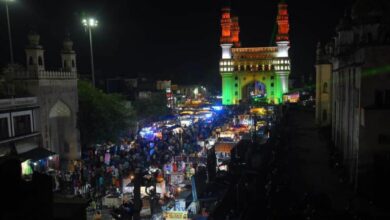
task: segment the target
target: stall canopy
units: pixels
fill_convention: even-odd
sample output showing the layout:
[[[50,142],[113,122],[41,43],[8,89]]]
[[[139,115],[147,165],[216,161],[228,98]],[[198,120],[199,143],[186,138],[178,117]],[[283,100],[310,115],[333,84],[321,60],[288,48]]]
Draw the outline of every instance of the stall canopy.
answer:
[[[215,151],[216,153],[221,152],[226,153],[230,153],[233,147],[234,147],[234,143],[217,143],[215,146]]]
[[[29,159],[35,161],[33,160],[38,160],[46,158],[50,156],[55,155],[55,153],[46,149],[42,147],[38,147],[26,152],[19,154],[19,157],[24,161]]]

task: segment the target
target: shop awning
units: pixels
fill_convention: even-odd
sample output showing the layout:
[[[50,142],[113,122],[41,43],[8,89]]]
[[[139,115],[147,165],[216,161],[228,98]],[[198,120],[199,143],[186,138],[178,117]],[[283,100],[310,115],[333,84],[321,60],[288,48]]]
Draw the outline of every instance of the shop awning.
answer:
[[[19,156],[23,161],[26,160],[30,159],[31,160],[37,160],[44,159],[48,157],[57,154],[53,152],[46,149],[42,147],[38,147],[26,152],[19,154]]]
[[[234,145],[235,144],[229,143],[219,143],[215,145],[215,152],[217,152],[230,153]]]

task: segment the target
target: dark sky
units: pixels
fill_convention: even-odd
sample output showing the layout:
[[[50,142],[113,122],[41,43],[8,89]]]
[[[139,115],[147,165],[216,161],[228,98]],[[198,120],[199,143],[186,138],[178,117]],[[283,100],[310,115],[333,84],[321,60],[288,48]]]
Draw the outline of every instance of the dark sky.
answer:
[[[156,0],[48,0],[16,0],[10,7],[15,58],[17,62],[25,64],[24,48],[27,43],[26,35],[32,29],[37,31],[41,36],[41,43],[46,50],[45,56],[48,69],[57,69],[60,65],[60,51],[65,34],[69,32],[74,42],[78,58],[78,68],[81,73],[86,74],[90,72],[88,35],[84,30],[80,22],[83,14],[92,14],[99,20],[99,26],[94,32],[95,68],[98,75],[103,76],[114,77],[119,75],[131,77],[141,73],[152,76],[156,79],[172,79],[177,82],[184,83],[203,83],[219,85],[218,63],[220,56],[219,38],[220,28],[219,20],[222,0],[200,0],[196,1]],[[292,71],[296,76],[314,74],[314,66],[315,48],[317,40],[328,40],[334,33],[334,28],[351,0],[316,0],[312,1],[294,0],[288,0],[290,17],[290,23]],[[243,46],[268,46],[274,29],[278,0],[232,0],[232,7],[235,14],[239,16],[241,29],[241,39]],[[3,66],[9,60],[5,13],[4,5],[0,4],[0,65]]]

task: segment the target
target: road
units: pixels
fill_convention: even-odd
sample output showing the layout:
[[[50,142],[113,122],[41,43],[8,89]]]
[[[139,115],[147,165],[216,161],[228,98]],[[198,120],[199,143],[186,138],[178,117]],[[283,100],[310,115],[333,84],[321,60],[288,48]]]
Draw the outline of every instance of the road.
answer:
[[[314,117],[314,111],[305,109],[291,109],[287,116],[282,134],[282,139],[284,150],[279,154],[278,163],[284,164],[285,169],[281,174],[280,182],[275,184],[280,184],[287,179],[289,186],[287,190],[274,193],[271,204],[272,209],[271,214],[276,219],[282,219],[286,217],[298,216],[305,217],[309,216],[316,219],[345,219],[351,217],[357,213],[367,213],[371,208],[369,202],[357,197],[350,186],[345,183],[340,176],[341,171],[330,167],[329,162],[330,153],[328,148],[329,140],[324,138],[320,133],[315,124]]]

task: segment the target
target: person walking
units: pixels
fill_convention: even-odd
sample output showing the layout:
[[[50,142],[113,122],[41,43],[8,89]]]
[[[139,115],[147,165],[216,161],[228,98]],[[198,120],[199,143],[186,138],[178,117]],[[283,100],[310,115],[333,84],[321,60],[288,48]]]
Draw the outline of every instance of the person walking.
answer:
[[[97,211],[94,216],[93,219],[94,220],[102,220],[102,216],[100,212],[101,211]]]

